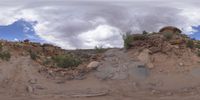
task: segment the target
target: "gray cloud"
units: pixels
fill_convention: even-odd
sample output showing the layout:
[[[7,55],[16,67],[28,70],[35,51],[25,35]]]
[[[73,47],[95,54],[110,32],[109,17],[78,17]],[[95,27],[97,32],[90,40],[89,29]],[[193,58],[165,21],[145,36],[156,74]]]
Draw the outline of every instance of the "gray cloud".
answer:
[[[123,43],[120,35],[128,30],[132,30],[136,33],[140,32],[144,30],[151,31],[157,31],[160,27],[168,25],[173,25],[178,27],[182,29],[187,34],[191,34],[194,30],[190,27],[199,25],[200,21],[200,14],[197,14],[200,10],[198,6],[200,3],[198,0],[189,1],[185,0],[170,1],[152,0],[141,0],[123,1],[116,0],[102,1],[98,0],[92,1],[71,1],[61,0],[57,1],[53,0],[37,0],[33,1],[27,0],[21,0],[21,1],[13,3],[6,1],[0,4],[0,8],[4,9],[3,12],[0,12],[0,22],[5,24],[10,23],[18,19],[23,18],[29,20],[38,21],[38,25],[35,26],[36,34],[40,37],[48,42],[62,47],[67,49],[70,48],[92,48],[97,45],[104,45],[107,47],[121,47]]]

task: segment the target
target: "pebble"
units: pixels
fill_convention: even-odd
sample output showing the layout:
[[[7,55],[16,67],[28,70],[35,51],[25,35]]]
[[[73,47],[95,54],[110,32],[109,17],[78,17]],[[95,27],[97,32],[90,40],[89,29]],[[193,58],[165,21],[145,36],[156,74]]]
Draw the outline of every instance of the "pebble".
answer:
[[[28,83],[35,84],[37,83],[37,79],[32,79],[28,81],[30,82]]]
[[[179,63],[180,67],[181,66],[185,65],[183,63]]]

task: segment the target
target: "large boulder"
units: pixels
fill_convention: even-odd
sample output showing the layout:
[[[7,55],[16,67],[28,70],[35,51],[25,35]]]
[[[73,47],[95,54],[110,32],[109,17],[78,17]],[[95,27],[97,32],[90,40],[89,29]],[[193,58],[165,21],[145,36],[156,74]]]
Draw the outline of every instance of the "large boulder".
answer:
[[[169,32],[170,33],[178,33],[178,34],[182,33],[182,31],[176,27],[172,26],[167,26],[162,28],[158,31],[161,33]]]
[[[100,62],[94,61],[90,62],[87,66],[87,68],[94,69],[96,69],[100,64]]]

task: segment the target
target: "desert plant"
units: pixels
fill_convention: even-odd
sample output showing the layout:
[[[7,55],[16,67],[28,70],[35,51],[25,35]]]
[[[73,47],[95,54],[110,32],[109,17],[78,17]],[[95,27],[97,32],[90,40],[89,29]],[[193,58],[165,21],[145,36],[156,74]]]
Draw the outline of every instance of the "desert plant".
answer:
[[[194,46],[199,49],[200,49],[200,43],[198,41],[197,44]]]
[[[135,34],[132,36],[134,41],[139,40],[143,40],[147,39],[147,36],[143,34]]]
[[[57,66],[63,68],[70,68],[77,67],[80,63],[81,65],[81,60],[71,55],[65,54],[66,55],[61,55],[53,56],[52,59]]]
[[[3,47],[2,43],[0,43],[0,51],[2,51]]]
[[[30,55],[31,59],[36,60],[37,58],[37,54],[33,52],[31,52]]]
[[[200,50],[199,51],[198,49],[197,54],[200,58]]]
[[[7,52],[0,52],[0,58],[3,60],[9,61],[11,57],[11,54],[10,53],[6,51]]]
[[[47,66],[51,64],[52,64],[52,59],[45,59],[43,63],[43,64]]]
[[[164,37],[168,40],[172,39],[173,35],[173,33],[168,32],[164,32],[166,33],[163,33]]]
[[[143,35],[147,35],[149,33],[144,30],[143,33]]]
[[[190,48],[194,48],[194,41],[192,40],[188,40],[186,44],[186,46]]]
[[[30,57],[32,60],[36,60],[38,57],[36,53],[31,50],[29,50]]]
[[[104,46],[95,46],[94,48],[97,53],[101,53],[105,51],[106,50],[102,47]]]
[[[131,32],[125,32],[127,33],[123,35],[124,46],[127,50],[128,49],[132,46],[129,44],[133,42],[133,35],[132,37]]]

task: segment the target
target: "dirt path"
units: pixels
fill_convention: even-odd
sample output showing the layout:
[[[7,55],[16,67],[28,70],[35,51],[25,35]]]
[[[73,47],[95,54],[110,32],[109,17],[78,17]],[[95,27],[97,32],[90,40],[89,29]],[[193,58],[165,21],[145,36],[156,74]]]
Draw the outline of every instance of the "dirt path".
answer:
[[[139,68],[138,65],[142,65],[138,62],[134,62],[124,51],[116,50],[111,50],[105,53],[104,59],[98,69],[88,74],[85,79],[81,80],[77,80],[67,81],[59,78],[51,79],[38,71],[43,67],[33,61],[28,57],[23,57],[13,58],[8,62],[0,62],[0,98],[3,100],[134,100],[172,100],[199,100],[200,96],[200,81],[198,78],[200,72],[199,68],[195,69],[190,72],[181,74],[152,73],[152,71],[141,66]]]

